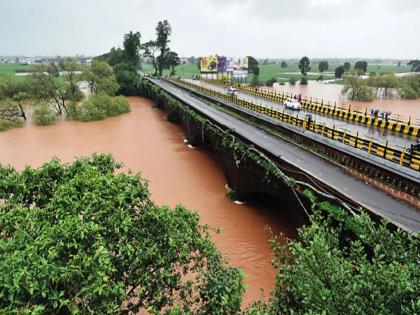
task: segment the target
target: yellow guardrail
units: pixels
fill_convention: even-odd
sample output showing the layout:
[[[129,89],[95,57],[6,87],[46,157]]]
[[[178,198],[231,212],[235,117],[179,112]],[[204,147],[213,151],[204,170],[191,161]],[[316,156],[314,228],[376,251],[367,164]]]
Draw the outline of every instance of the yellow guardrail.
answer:
[[[356,135],[352,134],[347,130],[340,130],[326,126],[325,124],[319,124],[312,120],[302,119],[286,113],[265,106],[259,105],[232,95],[228,95],[209,88],[179,79],[172,79],[176,82],[205,94],[213,96],[229,101],[249,110],[257,112],[283,122],[299,127],[317,134],[367,152],[372,155],[380,157],[398,164],[415,170],[420,171],[420,152],[415,152],[410,154],[406,153],[405,149],[400,150],[396,148],[389,146],[387,142],[383,144],[376,142],[371,139],[366,139],[359,137],[358,132]]]
[[[411,124],[411,118],[406,122],[401,121],[399,116],[395,119],[391,117],[387,119],[378,116],[374,117],[368,115],[367,109],[363,112],[352,110],[350,105],[348,109],[339,106],[330,104],[330,102],[319,101],[313,101],[312,99],[302,98],[301,102],[301,106],[307,110],[320,113],[326,115],[332,116],[370,127],[372,126],[387,130],[403,135],[420,138],[420,128]],[[293,98],[293,94],[291,94],[284,92],[269,91],[247,85],[235,84],[236,88],[246,93],[269,100],[273,102],[282,103],[289,98]],[[223,81],[207,79],[201,79],[204,81],[226,87],[226,85]]]

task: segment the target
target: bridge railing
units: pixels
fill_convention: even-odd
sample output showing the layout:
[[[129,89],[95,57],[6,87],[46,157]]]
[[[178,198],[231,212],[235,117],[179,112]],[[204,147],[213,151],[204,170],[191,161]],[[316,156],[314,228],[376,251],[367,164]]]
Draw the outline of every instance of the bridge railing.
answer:
[[[376,139],[367,139],[360,137],[358,133],[354,134],[347,130],[340,130],[333,127],[329,127],[324,124],[320,124],[313,120],[307,118],[303,119],[278,110],[257,104],[247,100],[223,93],[219,91],[183,80],[177,79],[172,79],[183,85],[208,95],[214,96],[233,103],[247,109],[270,117],[277,120],[306,130],[330,139],[366,152],[371,155],[379,157],[400,165],[406,167],[419,171],[420,169],[420,152],[407,153],[404,147],[398,148],[388,143],[388,141],[382,143]]]
[[[357,109],[352,109],[350,104],[346,109],[343,105],[322,101],[314,100],[311,98],[302,98],[301,103],[302,107],[310,111],[317,112],[326,115],[332,116],[359,124],[368,126],[368,127],[372,126],[397,133],[413,137],[420,137],[420,123],[417,119],[413,121],[410,116],[406,121],[403,121],[403,117],[399,115],[393,115],[387,118],[379,116],[371,116],[366,108],[364,112]],[[235,87],[244,92],[273,102],[282,103],[288,99],[293,97],[293,93],[270,91],[255,87],[251,87],[247,85],[235,84]],[[226,85],[222,80],[202,79],[204,81],[221,86],[226,87]]]

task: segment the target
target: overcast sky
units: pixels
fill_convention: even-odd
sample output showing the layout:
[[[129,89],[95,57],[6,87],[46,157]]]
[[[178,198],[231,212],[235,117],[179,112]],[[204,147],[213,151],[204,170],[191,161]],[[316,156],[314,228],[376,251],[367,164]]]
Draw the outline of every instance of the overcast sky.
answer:
[[[0,55],[95,55],[109,51],[111,46],[121,47],[123,35],[129,31],[140,31],[143,42],[153,38],[157,22],[166,18],[173,27],[171,48],[183,56],[215,54],[233,56],[252,55],[261,58],[266,57],[295,58],[307,55],[312,58],[326,57],[409,58],[420,58],[420,0],[146,0],[0,0]]]

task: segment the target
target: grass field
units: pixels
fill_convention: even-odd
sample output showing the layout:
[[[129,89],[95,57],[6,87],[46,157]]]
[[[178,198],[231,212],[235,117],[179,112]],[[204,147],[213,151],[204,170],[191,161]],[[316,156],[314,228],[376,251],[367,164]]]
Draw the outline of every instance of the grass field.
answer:
[[[4,63],[0,64],[0,75],[4,75],[8,74],[10,75],[14,75],[16,70],[24,71],[27,70],[28,66],[14,63],[8,64],[2,64]]]

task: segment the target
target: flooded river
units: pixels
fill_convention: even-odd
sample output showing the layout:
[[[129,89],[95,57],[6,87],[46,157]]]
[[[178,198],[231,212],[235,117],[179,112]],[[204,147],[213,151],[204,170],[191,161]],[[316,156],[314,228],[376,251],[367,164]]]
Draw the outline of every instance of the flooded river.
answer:
[[[180,126],[171,124],[164,119],[164,113],[153,108],[151,101],[141,98],[130,98],[132,109],[131,113],[101,121],[87,123],[62,121],[55,125],[42,127],[29,126],[0,133],[0,164],[10,164],[20,169],[27,165],[38,166],[56,156],[67,162],[72,161],[75,156],[88,155],[94,152],[111,152],[117,160],[122,162],[133,171],[141,171],[143,176],[149,180],[153,199],[159,204],[167,204],[171,206],[181,203],[189,208],[199,211],[203,223],[222,228],[221,234],[215,235],[214,239],[220,250],[228,256],[232,264],[243,267],[248,285],[245,297],[245,304],[261,297],[260,288],[264,290],[264,296],[268,296],[274,284],[275,271],[271,266],[272,252],[267,242],[269,237],[268,226],[276,233],[283,233],[289,236],[295,236],[295,227],[303,222],[293,214],[294,209],[284,209],[280,203],[271,202],[266,205],[236,205],[226,197],[224,172],[211,154],[201,149],[190,149],[183,143],[184,133]]]
[[[327,101],[333,103],[349,105],[354,109],[357,109],[363,111],[367,108],[368,110],[373,107],[379,108],[384,111],[389,111],[396,115],[400,115],[404,119],[411,117],[412,120],[418,120],[420,123],[420,99],[414,100],[391,99],[383,100],[376,100],[372,102],[363,102],[344,100],[344,99],[341,93],[343,85],[335,84],[326,84],[314,81],[308,81],[308,86],[298,84],[294,85],[287,84],[283,85],[275,85],[276,91],[285,92],[296,94],[300,94],[304,97]]]

